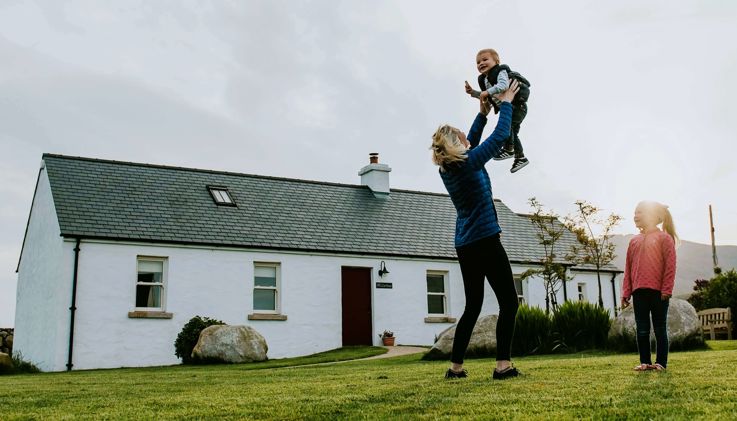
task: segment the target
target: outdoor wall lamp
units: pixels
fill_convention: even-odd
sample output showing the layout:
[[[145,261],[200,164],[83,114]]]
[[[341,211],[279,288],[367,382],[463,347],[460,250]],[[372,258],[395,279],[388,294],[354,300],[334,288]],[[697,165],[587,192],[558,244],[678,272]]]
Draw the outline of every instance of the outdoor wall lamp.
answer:
[[[389,272],[386,268],[385,262],[381,260],[380,264],[380,268],[378,271],[379,276],[382,277],[386,274],[390,273]]]

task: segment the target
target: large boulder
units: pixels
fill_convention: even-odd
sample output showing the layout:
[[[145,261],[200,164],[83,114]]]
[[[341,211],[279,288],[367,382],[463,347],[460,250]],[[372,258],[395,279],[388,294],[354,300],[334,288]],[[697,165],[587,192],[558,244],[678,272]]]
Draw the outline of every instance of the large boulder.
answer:
[[[267,360],[268,347],[264,337],[254,329],[248,326],[215,325],[202,329],[197,343],[192,352],[192,358],[204,361],[216,361],[230,363],[239,363],[261,361]]]
[[[691,349],[704,346],[701,325],[696,310],[691,304],[684,300],[671,297],[668,311],[667,324],[670,346],[670,350]],[[631,305],[617,315],[611,326],[608,335],[610,344],[614,347],[624,351],[633,351],[637,349],[636,340],[636,330],[633,306]],[[655,349],[655,336],[651,329],[651,345],[653,352]]]
[[[8,371],[12,370],[13,366],[13,362],[11,356],[5,353],[0,353],[0,372]]]
[[[468,357],[492,357],[496,355],[496,349],[497,345],[496,336],[497,315],[487,315],[479,318],[475,324],[469,344],[465,355]],[[454,338],[457,325],[453,325],[440,333],[437,340],[429,352],[424,355],[423,359],[429,360],[448,359],[451,355]]]

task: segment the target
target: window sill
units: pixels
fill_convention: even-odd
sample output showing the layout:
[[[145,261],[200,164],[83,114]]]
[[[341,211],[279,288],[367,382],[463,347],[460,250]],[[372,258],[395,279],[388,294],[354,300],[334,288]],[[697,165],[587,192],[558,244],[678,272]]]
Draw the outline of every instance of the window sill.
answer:
[[[252,314],[248,314],[248,320],[265,320],[280,321],[284,321],[288,320],[286,315],[278,314],[256,313]]]
[[[447,316],[430,316],[432,317],[427,317],[424,319],[425,323],[456,323],[456,318]]]
[[[171,319],[174,314],[162,311],[132,311],[128,313],[128,318],[139,318],[160,319]]]

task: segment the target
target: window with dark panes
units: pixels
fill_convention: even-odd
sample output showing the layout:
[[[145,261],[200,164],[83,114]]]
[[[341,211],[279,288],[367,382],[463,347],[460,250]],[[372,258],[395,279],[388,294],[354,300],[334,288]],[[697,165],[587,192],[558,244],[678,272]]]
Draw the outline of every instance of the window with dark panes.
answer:
[[[446,315],[447,313],[446,278],[446,273],[436,272],[428,272],[426,277],[427,289],[428,314],[433,314]]]
[[[278,286],[279,264],[265,264],[259,263],[254,265],[254,278],[253,311],[270,312],[279,312],[278,299]]]
[[[514,278],[515,288],[517,293],[518,301],[521,304],[525,302],[524,295],[523,285],[523,281],[521,277],[519,276],[515,276]]]
[[[163,310],[164,286],[164,276],[165,258],[138,258],[137,263],[136,303],[136,308],[145,309],[152,309]]]

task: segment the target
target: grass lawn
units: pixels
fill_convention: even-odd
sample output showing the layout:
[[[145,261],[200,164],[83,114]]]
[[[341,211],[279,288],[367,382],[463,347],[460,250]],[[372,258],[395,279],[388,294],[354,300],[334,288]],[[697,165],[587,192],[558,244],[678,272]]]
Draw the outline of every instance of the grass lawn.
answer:
[[[488,377],[495,364],[491,359],[467,360],[470,379],[446,382],[442,377],[448,362],[425,362],[417,355],[370,361],[355,361],[332,365],[283,367],[289,360],[247,365],[222,365],[103,370],[7,376],[0,377],[0,419],[125,418],[131,419],[242,418],[298,419],[303,418],[547,418],[602,418],[733,419],[737,410],[737,341],[710,341],[711,350],[671,353],[668,372],[635,373],[630,369],[638,362],[635,354],[590,353],[518,358],[515,363],[526,376],[505,381],[491,381]],[[292,363],[305,364],[305,360],[326,358],[318,357],[292,359]],[[360,350],[338,351],[345,357]]]

